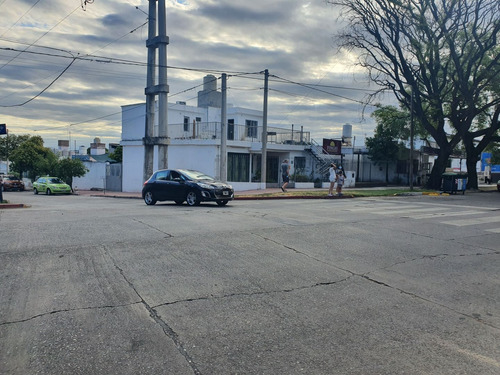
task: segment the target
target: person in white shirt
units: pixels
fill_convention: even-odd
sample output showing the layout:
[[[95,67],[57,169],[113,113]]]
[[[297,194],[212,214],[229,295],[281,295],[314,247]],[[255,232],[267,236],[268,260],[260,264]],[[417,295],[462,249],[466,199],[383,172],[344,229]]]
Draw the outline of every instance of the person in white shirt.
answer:
[[[329,169],[329,178],[330,184],[328,196],[333,196],[333,190],[336,180],[336,165],[333,163],[332,163]]]

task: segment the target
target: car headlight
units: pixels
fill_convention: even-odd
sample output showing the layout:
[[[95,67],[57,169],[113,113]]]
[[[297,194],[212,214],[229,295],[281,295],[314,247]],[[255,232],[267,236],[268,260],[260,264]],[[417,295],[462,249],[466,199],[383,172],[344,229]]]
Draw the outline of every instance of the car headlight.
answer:
[[[197,183],[198,186],[204,189],[215,189],[215,187],[211,185],[203,183]]]

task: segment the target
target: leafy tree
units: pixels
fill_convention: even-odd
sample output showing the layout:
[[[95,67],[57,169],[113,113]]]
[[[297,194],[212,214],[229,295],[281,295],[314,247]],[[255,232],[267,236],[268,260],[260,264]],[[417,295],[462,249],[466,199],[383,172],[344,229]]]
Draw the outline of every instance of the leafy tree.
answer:
[[[31,179],[35,179],[37,175],[52,174],[55,170],[57,162],[57,157],[50,149],[43,146],[43,139],[39,136],[33,136],[23,142],[14,150],[10,156],[10,160],[12,161],[12,170],[22,175],[26,172]]]
[[[430,188],[439,188],[442,174],[453,149],[462,141],[467,151],[467,165],[469,172],[469,187],[477,187],[475,164],[481,151],[498,135],[500,108],[500,96],[498,92],[500,69],[500,55],[497,43],[500,32],[499,0],[462,0],[446,1],[424,0],[327,0],[328,3],[341,6],[349,23],[347,29],[340,34],[340,46],[352,51],[359,51],[359,65],[367,69],[370,79],[380,86],[380,91],[391,90],[398,100],[408,111],[412,110],[415,117],[438,144],[440,150],[428,183]],[[481,121],[481,117],[488,117],[490,122]],[[474,140],[481,136],[480,142]]]
[[[57,164],[56,172],[56,176],[60,178],[66,182],[71,188],[73,190],[72,184],[73,182],[73,177],[82,177],[89,171],[85,166],[82,161],[78,159],[73,159],[65,158],[60,160]]]
[[[372,116],[376,119],[377,125],[375,131],[374,137],[368,137],[366,140],[366,145],[368,149],[369,158],[373,161],[375,165],[380,165],[385,164],[386,176],[386,182],[389,182],[388,170],[389,164],[397,160],[400,147],[398,143],[398,139],[405,139],[407,135],[405,131],[404,123],[407,121],[408,114],[399,111],[394,107],[383,107],[373,112]]]
[[[7,136],[0,136],[0,160],[5,160],[9,159],[12,152],[20,146],[20,144],[28,140],[32,136],[28,135],[20,135],[10,134]]]
[[[123,156],[123,148],[120,144],[120,146],[117,146],[114,152],[109,155],[109,157],[117,162],[122,162]]]

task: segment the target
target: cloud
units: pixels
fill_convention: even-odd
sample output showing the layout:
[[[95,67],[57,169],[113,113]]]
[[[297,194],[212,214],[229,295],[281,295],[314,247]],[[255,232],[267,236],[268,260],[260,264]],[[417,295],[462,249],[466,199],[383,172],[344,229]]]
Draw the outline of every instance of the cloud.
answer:
[[[363,117],[363,106],[355,101],[362,101],[370,91],[365,74],[354,65],[356,56],[336,51],[334,35],[342,25],[338,20],[338,10],[322,1],[258,0],[168,0],[167,5],[168,65],[174,67],[168,70],[171,101],[182,100],[194,105],[204,75],[211,70],[218,77],[223,71],[229,74],[228,102],[243,107],[261,109],[263,98],[263,69],[269,69],[270,74],[293,82],[324,85],[320,91],[271,77],[269,101],[269,124],[282,126],[301,125],[316,138],[340,135],[343,123],[354,124],[353,132],[359,131],[358,137],[372,132],[373,124],[367,111]],[[148,27],[146,23],[149,0],[117,0],[97,1],[81,9],[80,2],[57,1],[43,2],[6,0],[0,3],[0,85],[0,114],[12,133],[32,132],[43,136],[47,144],[56,145],[58,139],[67,139],[69,126],[73,138],[78,136],[78,143],[88,144],[96,136],[116,142],[120,140],[120,116],[111,114],[120,112],[121,106],[145,101],[145,97]],[[73,57],[80,58],[40,97],[21,107],[5,107],[23,102],[37,95],[67,67]],[[339,88],[367,88],[366,92]],[[104,117],[100,120],[86,122],[100,117]]]

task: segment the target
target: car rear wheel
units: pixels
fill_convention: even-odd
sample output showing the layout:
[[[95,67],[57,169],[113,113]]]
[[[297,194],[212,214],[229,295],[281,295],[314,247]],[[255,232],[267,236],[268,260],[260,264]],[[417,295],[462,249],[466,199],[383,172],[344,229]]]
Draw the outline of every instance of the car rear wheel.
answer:
[[[36,196],[38,193],[38,192],[37,188],[34,188],[33,191]]]
[[[156,204],[157,201],[154,197],[153,193],[151,191],[147,191],[144,196],[144,200],[147,205],[152,205]]]
[[[46,195],[51,195],[52,193],[49,187],[48,189],[47,187],[46,191]]]
[[[223,206],[227,205],[228,201],[229,200],[218,200],[217,203],[219,206]]]
[[[199,205],[201,201],[199,195],[196,191],[192,190],[188,192],[186,197],[186,201],[189,206],[192,206]]]

